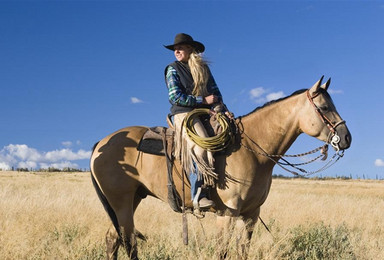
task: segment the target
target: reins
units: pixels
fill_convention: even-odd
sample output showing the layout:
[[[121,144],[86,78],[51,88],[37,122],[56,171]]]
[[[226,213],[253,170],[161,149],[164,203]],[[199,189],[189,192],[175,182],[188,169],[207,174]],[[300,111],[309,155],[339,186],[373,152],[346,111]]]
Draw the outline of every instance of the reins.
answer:
[[[278,165],[283,169],[297,176],[306,177],[318,173],[327,169],[338,161],[344,154],[344,150],[340,150],[338,143],[340,142],[340,138],[337,133],[336,128],[338,126],[346,123],[344,120],[334,123],[326,117],[316,105],[313,100],[313,99],[319,95],[319,92],[315,93],[312,97],[308,89],[306,93],[308,99],[314,108],[316,112],[322,121],[328,128],[330,131],[327,140],[324,145],[314,149],[308,152],[294,155],[277,155],[269,154],[258,144],[245,133],[243,126],[242,128],[241,134],[248,138],[261,152],[259,152],[247,146],[240,142],[240,145],[246,149],[256,154],[261,155],[266,157]],[[336,152],[328,162],[322,167],[315,171],[308,171],[297,166],[306,165],[310,163],[314,162],[321,158],[324,162],[328,156],[328,144],[335,148]],[[321,150],[321,154],[313,159],[303,163],[291,163],[282,157],[301,157],[315,153]],[[239,117],[239,123],[237,123],[238,129],[240,129],[239,125],[242,126],[241,121],[241,117]],[[288,169],[287,167],[291,167],[298,171]],[[297,173],[299,170],[302,174]],[[284,162],[279,162],[280,159]]]
[[[309,90],[307,90],[306,95],[309,101],[315,110],[320,119],[328,128],[330,130],[329,135],[325,144],[310,151],[303,153],[292,155],[283,154],[283,155],[269,154],[258,144],[245,133],[241,121],[241,117],[238,117],[239,122],[235,124],[239,132],[239,133],[249,139],[252,144],[258,149],[256,150],[247,146],[240,141],[240,145],[246,149],[256,154],[264,156],[268,158],[287,172],[297,176],[306,177],[318,173],[327,169],[338,161],[344,154],[344,150],[340,150],[339,146],[340,138],[336,130],[339,125],[347,123],[344,120],[334,123],[328,118],[314,102],[313,99],[317,97],[320,92],[315,92],[312,96]],[[218,113],[216,116],[223,130],[220,134],[212,137],[201,137],[194,131],[193,122],[195,118],[201,115],[205,115],[210,113],[210,109],[195,109],[194,111],[190,112],[184,121],[184,126],[189,137],[197,144],[207,150],[212,151],[221,151],[228,147],[233,137],[227,120],[223,119],[226,117]],[[326,164],[317,170],[313,171],[308,171],[300,167],[314,162],[320,159],[324,162],[328,156],[328,145],[330,144],[337,151],[329,160]],[[302,163],[291,163],[285,158],[301,157],[319,152],[320,150],[321,154],[312,159]],[[288,167],[295,169],[293,170],[289,169]]]
[[[255,154],[261,155],[266,157],[272,161],[283,169],[292,174],[297,176],[306,177],[318,173],[327,169],[339,160],[344,155],[344,150],[341,151],[341,154],[339,151],[333,155],[331,159],[322,167],[315,171],[308,171],[302,168],[298,167],[299,166],[308,164],[316,161],[321,158],[325,161],[327,157],[328,143],[324,144],[324,145],[305,153],[298,154],[294,155],[273,155],[269,154],[259,145],[256,142],[243,132],[242,134],[250,140],[258,149],[263,152],[259,152],[245,145],[241,141],[240,144],[241,146]],[[300,157],[315,153],[322,150],[320,155],[315,158],[303,163],[296,164],[292,163],[282,157]],[[288,169],[287,166],[291,167],[301,172],[303,174],[299,174],[298,172]],[[284,163],[278,161],[280,160],[284,161]]]

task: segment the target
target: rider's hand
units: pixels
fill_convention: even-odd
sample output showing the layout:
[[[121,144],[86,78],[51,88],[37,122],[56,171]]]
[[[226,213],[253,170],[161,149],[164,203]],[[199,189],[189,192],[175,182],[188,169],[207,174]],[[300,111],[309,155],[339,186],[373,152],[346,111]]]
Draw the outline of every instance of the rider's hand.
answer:
[[[234,114],[228,111],[226,111],[225,114],[230,120],[233,120],[234,118]]]
[[[213,95],[208,95],[210,96],[206,96],[203,101],[204,104],[210,104],[208,105],[216,103],[220,100],[219,99],[217,96]]]

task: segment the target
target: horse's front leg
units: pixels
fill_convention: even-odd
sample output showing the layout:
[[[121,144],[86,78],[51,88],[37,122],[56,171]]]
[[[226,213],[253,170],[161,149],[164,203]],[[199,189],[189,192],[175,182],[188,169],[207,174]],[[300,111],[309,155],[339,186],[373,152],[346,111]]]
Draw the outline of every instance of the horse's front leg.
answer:
[[[216,220],[218,232],[217,233],[218,245],[219,243],[218,250],[218,259],[226,259],[228,254],[227,250],[230,243],[231,238],[235,220],[235,217],[229,216],[217,216],[217,220]]]
[[[218,236],[218,240],[220,244],[218,254],[220,259],[226,259],[228,256],[228,247],[232,241],[236,243],[236,259],[247,259],[249,251],[250,243],[254,230],[255,225],[259,216],[260,208],[259,208],[251,214],[237,217],[231,216],[217,216]]]
[[[260,212],[260,208],[258,208],[257,211],[252,213],[252,215],[239,217],[236,222],[236,230],[237,238],[236,240],[237,252],[239,256],[239,259],[247,259],[249,251],[250,245],[250,241],[252,237],[254,230],[255,225],[257,221]]]

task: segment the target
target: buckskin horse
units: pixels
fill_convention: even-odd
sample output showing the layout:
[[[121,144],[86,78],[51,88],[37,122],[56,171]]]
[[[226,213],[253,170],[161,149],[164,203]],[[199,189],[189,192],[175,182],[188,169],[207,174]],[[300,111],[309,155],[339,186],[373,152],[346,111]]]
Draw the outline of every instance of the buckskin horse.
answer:
[[[212,210],[217,216],[218,234],[224,238],[235,224],[243,230],[242,236],[245,242],[241,246],[241,254],[246,257],[254,227],[258,219],[261,205],[265,202],[269,192],[272,180],[272,171],[278,160],[272,159],[267,155],[283,155],[302,132],[330,144],[337,150],[343,151],[351,146],[351,135],[344,121],[339,115],[327,90],[330,84],[330,80],[322,84],[323,77],[309,89],[300,90],[287,97],[268,103],[246,115],[235,119],[241,129],[239,147],[225,158],[226,164],[223,176],[212,197],[216,205]],[[142,199],[149,195],[166,202],[168,198],[167,179],[167,163],[165,157],[141,152],[137,148],[138,144],[149,127],[133,126],[124,128],[113,133],[103,139],[95,145],[90,163],[92,180],[96,190],[113,224],[106,233],[107,259],[117,259],[118,246],[123,245],[131,259],[138,259],[136,238],[143,235],[134,227],[134,213]],[[174,181],[179,194],[182,189],[181,177],[174,173]],[[176,161],[174,172],[181,172],[180,167]],[[225,259],[225,251],[218,255]],[[186,195],[186,201],[190,201],[190,196]],[[227,240],[221,239],[225,245]],[[192,204],[186,203],[187,208]]]

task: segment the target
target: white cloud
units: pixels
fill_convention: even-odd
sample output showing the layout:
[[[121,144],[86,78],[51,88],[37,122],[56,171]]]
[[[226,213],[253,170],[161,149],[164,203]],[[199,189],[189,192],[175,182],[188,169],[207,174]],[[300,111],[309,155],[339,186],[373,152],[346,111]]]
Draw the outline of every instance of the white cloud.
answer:
[[[342,90],[328,89],[328,92],[331,94],[343,94],[344,92]]]
[[[376,165],[374,166],[380,167],[384,167],[384,161],[381,159],[376,159],[374,164]]]
[[[5,152],[10,156],[16,159],[22,160],[24,161],[28,159],[35,161],[41,159],[41,155],[37,150],[33,148],[29,148],[27,145],[23,144],[11,144],[5,147],[4,148]]]
[[[135,104],[140,103],[144,102],[143,101],[136,97],[131,97],[131,103]]]
[[[0,162],[0,169],[4,170],[8,170],[12,168],[13,167],[9,164],[5,162]]]
[[[53,167],[58,168],[71,167],[76,169],[77,165],[71,161],[89,159],[91,155],[91,151],[86,151],[81,149],[77,151],[72,151],[71,149],[67,148],[59,150],[55,150],[46,152],[41,152],[24,144],[10,144],[4,147],[0,151],[0,169],[7,170],[13,168],[25,168],[32,169]]]
[[[258,88],[251,89],[249,93],[250,93],[250,98],[253,99],[259,98],[267,91],[262,87],[256,87]]]
[[[91,151],[88,151],[80,150],[77,152],[76,153],[69,149],[62,149],[60,150],[56,150],[48,152],[45,155],[45,159],[48,161],[57,162],[55,161],[66,160],[77,160],[86,159],[90,157],[91,155]]]
[[[16,168],[23,168],[32,169],[30,168],[34,169],[38,168],[38,166],[37,162],[33,161],[22,161],[18,163]]]
[[[282,92],[284,91],[272,92],[269,91],[269,90],[262,87],[256,87],[258,88],[251,89],[249,92],[249,98],[255,102],[255,103],[260,104],[284,97],[286,95]]]
[[[42,168],[49,168],[51,167],[59,169],[68,168],[78,168],[78,164],[67,161],[63,161],[63,162],[47,164],[48,163],[41,163],[40,166]]]
[[[81,141],[77,140],[76,142],[68,141],[64,141],[61,143],[63,146],[68,148],[71,147],[75,145],[81,145]]]
[[[62,144],[64,147],[71,147],[72,146],[72,142],[70,141],[63,141]]]
[[[274,100],[279,99],[285,96],[286,95],[282,92],[284,91],[278,91],[280,92],[275,92],[271,93],[266,96],[267,101],[271,101]]]

